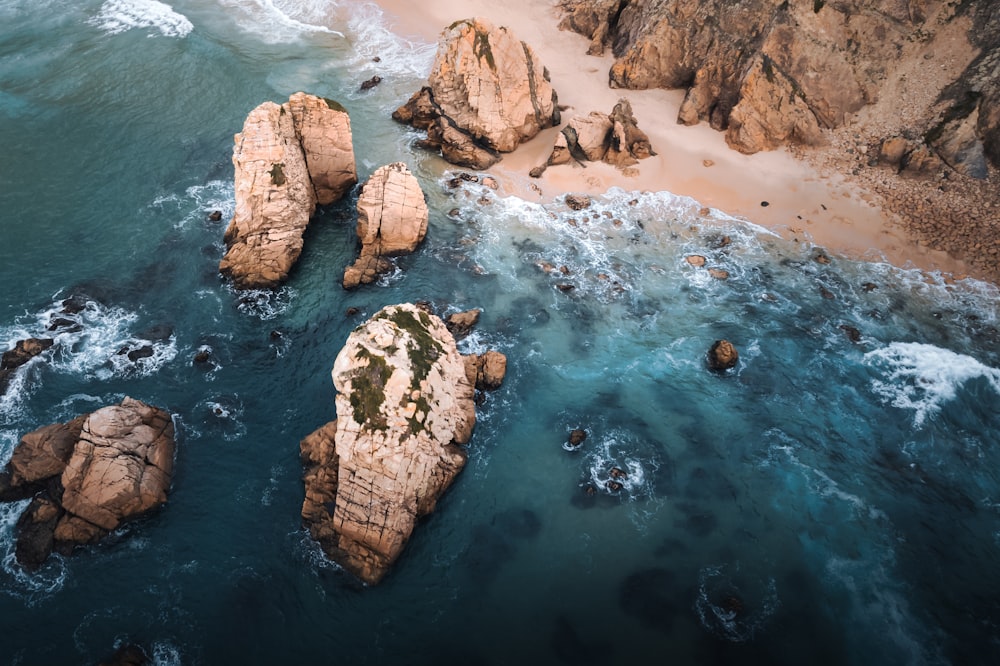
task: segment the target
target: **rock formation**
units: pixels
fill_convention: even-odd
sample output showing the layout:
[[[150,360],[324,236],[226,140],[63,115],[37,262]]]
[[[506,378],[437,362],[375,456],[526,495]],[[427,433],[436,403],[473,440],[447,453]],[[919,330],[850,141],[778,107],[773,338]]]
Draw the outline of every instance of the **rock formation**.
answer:
[[[621,169],[637,164],[639,160],[655,155],[647,135],[639,129],[628,100],[621,98],[609,115],[596,112],[572,118],[557,136],[552,152],[546,164],[531,170],[530,176],[539,177],[547,166],[570,163],[574,159],[578,161],[603,161]]]
[[[464,465],[467,453],[458,445],[469,442],[475,420],[472,386],[467,381],[463,362],[448,331],[438,318],[408,304],[385,308],[351,334],[332,367],[338,419],[302,441],[302,455],[307,467],[303,519],[326,553],[365,582],[377,583],[403,550],[417,518],[432,511],[438,499]]]
[[[0,363],[0,397],[5,393],[15,370],[54,345],[54,339],[44,338],[29,338],[15,342],[14,348],[3,353]]]
[[[559,124],[557,97],[548,80],[547,73],[532,49],[504,27],[497,27],[480,17],[454,22],[442,35],[427,86],[415,93],[405,105],[392,114],[395,119],[427,131],[426,147],[441,151],[445,159],[454,164],[484,170],[499,161],[501,153],[510,152],[543,129]]]
[[[236,135],[233,159],[235,170],[235,214],[225,233],[227,250],[218,269],[240,289],[271,288],[283,282],[301,253],[304,233],[317,204],[328,204],[343,196],[357,181],[349,115],[337,102],[296,92],[281,106],[271,102],[262,103],[248,115],[241,133]]]
[[[76,544],[93,543],[128,520],[144,514],[165,503],[172,475],[175,444],[173,422],[167,412],[126,397],[120,405],[108,406],[63,424],[49,425],[24,435],[7,467],[0,475],[0,501],[11,501],[34,497],[18,521],[16,557],[23,566],[33,568],[41,565],[53,549],[69,554]]]
[[[413,252],[426,235],[429,215],[424,195],[416,178],[403,163],[397,162],[378,168],[363,187],[357,205],[358,214],[357,234],[362,246],[359,257],[354,264],[344,271],[343,286],[348,289],[373,282],[381,274],[391,269],[392,265],[386,258]]]
[[[957,3],[944,0],[856,0],[800,2],[777,0],[745,0],[737,4],[720,0],[561,0],[562,26],[591,38],[589,53],[600,54],[610,45],[616,59],[609,73],[611,87],[639,89],[655,87],[687,89],[677,120],[688,125],[706,120],[716,129],[726,131],[726,140],[733,148],[748,153],[770,149],[789,142],[811,144],[821,140],[821,128],[836,128],[877,99],[889,83],[902,85],[906,72],[937,66],[937,61],[923,65],[922,60],[944,52],[963,60],[958,78],[929,91],[921,127],[912,129],[947,163],[964,174],[985,178],[984,159],[1000,167],[1000,78],[996,71],[1000,50],[1000,10],[995,3]],[[965,42],[957,49],[954,38]]]
[[[437,501],[463,467],[467,456],[461,445],[469,442],[475,422],[472,383],[467,375],[467,362],[458,352],[453,338],[439,318],[410,303],[386,307],[352,332],[336,360],[332,372],[338,418],[303,439],[300,446],[304,468],[305,496],[302,511],[303,522],[326,554],[367,584],[378,583],[402,552],[418,518],[433,511]]]

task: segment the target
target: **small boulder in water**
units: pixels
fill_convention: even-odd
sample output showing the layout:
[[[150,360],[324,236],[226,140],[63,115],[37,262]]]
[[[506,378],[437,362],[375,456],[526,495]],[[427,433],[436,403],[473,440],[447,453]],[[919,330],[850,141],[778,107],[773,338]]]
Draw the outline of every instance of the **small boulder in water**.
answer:
[[[573,210],[582,210],[589,207],[591,204],[591,200],[589,196],[585,195],[571,194],[567,194],[565,198],[566,205]]]
[[[473,309],[463,312],[453,313],[446,318],[446,326],[450,333],[457,339],[467,336],[478,321],[481,313],[481,309]]]
[[[362,91],[369,90],[373,88],[379,84],[382,80],[380,76],[374,75],[369,79],[361,83],[360,90]]]
[[[213,222],[217,222],[222,220],[222,212],[218,210],[213,210],[208,216],[208,220]]]
[[[699,255],[688,255],[685,259],[688,264],[695,267],[701,267],[705,265],[706,261],[706,257]]]
[[[581,429],[574,429],[569,433],[568,444],[572,447],[578,447],[586,440],[587,434],[585,430]]]
[[[707,359],[709,368],[715,371],[724,371],[732,368],[736,366],[739,360],[739,353],[729,341],[723,339],[715,341],[708,352]]]

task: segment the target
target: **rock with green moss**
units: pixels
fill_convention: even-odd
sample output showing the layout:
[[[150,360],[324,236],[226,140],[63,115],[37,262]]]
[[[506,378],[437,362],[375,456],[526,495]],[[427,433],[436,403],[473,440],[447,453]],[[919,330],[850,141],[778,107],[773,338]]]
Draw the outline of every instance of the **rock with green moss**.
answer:
[[[334,364],[332,375],[336,393],[337,419],[306,438],[300,446],[305,467],[306,499],[303,505],[303,521],[326,554],[364,581],[371,584],[379,582],[401,553],[419,517],[431,512],[437,501],[465,464],[466,453],[462,445],[469,441],[475,423],[474,390],[467,377],[465,363],[444,323],[436,316],[408,303],[384,308],[352,332]]]

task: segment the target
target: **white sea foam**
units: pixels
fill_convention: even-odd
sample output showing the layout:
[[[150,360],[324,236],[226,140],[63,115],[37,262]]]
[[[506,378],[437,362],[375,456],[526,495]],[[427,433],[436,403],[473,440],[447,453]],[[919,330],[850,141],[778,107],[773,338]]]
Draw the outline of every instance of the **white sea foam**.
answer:
[[[380,72],[384,76],[387,72],[399,77],[424,78],[429,74],[437,48],[435,44],[411,40],[392,32],[386,23],[382,9],[373,2],[352,6],[347,23],[348,31],[356,59],[354,65]],[[376,57],[380,60],[377,64],[373,61]]]
[[[118,34],[133,29],[154,29],[165,37],[184,37],[193,30],[193,24],[183,15],[178,13],[169,5],[153,0],[105,0],[97,15],[88,22],[111,34]],[[150,32],[149,37],[156,33]]]
[[[63,559],[54,553],[42,568],[34,572],[27,572],[16,562],[15,549],[15,528],[18,518],[31,501],[27,499],[18,502],[0,503],[0,566],[13,585],[3,585],[0,589],[22,599],[31,605],[61,589],[66,579],[67,572]]]
[[[914,410],[914,425],[919,428],[929,416],[940,411],[942,405],[954,399],[959,388],[967,382],[982,377],[996,393],[1000,394],[1000,369],[991,368],[968,356],[960,354],[930,344],[894,342],[885,347],[866,353],[864,359],[865,363],[878,369],[883,373],[884,379],[872,379],[872,390],[895,407]]]
[[[234,182],[214,180],[201,185],[188,187],[183,197],[173,193],[157,197],[148,205],[176,218],[174,229],[182,229],[196,224],[205,225],[209,214],[214,211],[220,211],[223,220],[213,224],[222,228],[233,215],[235,208]]]
[[[230,285],[229,289],[238,299],[238,310],[245,314],[255,316],[264,321],[273,319],[285,312],[296,294],[295,290],[286,285],[276,290],[261,289],[257,290],[235,290]]]
[[[338,7],[338,2],[330,0],[219,0],[221,6],[231,11],[240,29],[253,34],[266,43],[272,44],[292,42],[309,33],[324,33],[344,37],[343,33],[328,27],[336,21],[335,11]]]
[[[152,663],[156,666],[182,666],[182,661],[180,652],[178,648],[169,642],[165,641],[156,641],[152,647]]]

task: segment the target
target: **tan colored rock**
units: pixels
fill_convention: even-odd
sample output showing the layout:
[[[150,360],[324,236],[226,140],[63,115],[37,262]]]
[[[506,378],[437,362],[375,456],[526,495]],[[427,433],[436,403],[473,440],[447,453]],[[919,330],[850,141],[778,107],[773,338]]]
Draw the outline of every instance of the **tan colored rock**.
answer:
[[[82,416],[67,423],[59,423],[45,426],[24,435],[13,453],[9,464],[11,472],[13,486],[35,483],[62,474],[76,445],[86,417]]]
[[[465,311],[453,313],[446,318],[446,326],[456,339],[466,336],[478,322],[480,316],[482,311],[479,309],[473,309]]]
[[[427,86],[393,114],[395,119],[429,131],[425,147],[440,148],[445,159],[453,163],[474,168],[486,168],[500,159],[499,153],[510,152],[543,129],[559,124],[559,112],[555,94],[534,51],[504,27],[497,27],[485,19],[471,18],[453,23],[442,34]]]
[[[707,361],[709,368],[715,371],[724,371],[732,368],[736,366],[739,360],[739,353],[729,340],[717,340],[712,345],[707,355]]]
[[[363,187],[357,205],[358,214],[357,234],[362,246],[359,259],[345,271],[344,286],[348,288],[373,281],[381,273],[391,268],[391,264],[384,258],[413,252],[424,238],[427,231],[429,213],[423,193],[416,178],[403,163],[397,162],[378,168]]]
[[[292,116],[297,137],[303,151],[309,175],[319,205],[327,205],[343,197],[357,182],[356,163],[353,149],[352,134],[349,114],[340,104],[332,100],[321,98],[301,92],[293,94],[283,106]]]
[[[570,120],[567,126],[575,132],[576,143],[588,161],[602,161],[607,153],[612,127],[612,122],[608,115],[598,112],[592,112],[584,117],[576,117]]]
[[[772,150],[788,142],[810,145],[821,145],[824,141],[817,119],[791,80],[783,74],[766,55],[757,59],[744,79],[740,92],[740,102],[732,111],[729,118],[730,125],[725,138],[729,146],[744,153],[753,153],[763,150]]]
[[[274,102],[266,102],[252,111],[247,118],[242,133],[236,135],[234,153],[236,209],[224,237],[228,249],[220,263],[220,272],[231,279],[241,289],[268,288],[283,282],[302,250],[302,236],[316,205],[315,193],[310,181],[304,155],[295,132],[292,116]]]
[[[486,390],[494,390],[500,387],[506,374],[507,360],[506,355],[494,350],[490,350],[479,356],[481,369],[477,375],[477,380],[476,387]]]
[[[630,104],[627,99],[622,98],[617,103],[609,116],[609,120],[612,125],[609,140],[609,144],[603,160],[619,168],[623,168],[637,164],[638,160],[647,158],[655,154],[651,146],[647,135],[639,129]]]
[[[436,102],[445,115],[488,147],[501,152],[509,152],[541,130],[558,123],[558,111],[553,90],[546,79],[543,66],[532,49],[514,36],[511,31],[481,18],[472,18],[452,24],[444,33],[428,81]]]
[[[233,158],[236,207],[234,215],[225,233],[227,251],[220,263],[219,271],[241,289],[270,288],[284,281],[302,251],[302,237],[318,201],[329,203],[351,188],[356,181],[349,119],[346,112],[334,102],[298,93],[282,107],[272,102],[262,103],[248,115],[241,133],[236,135]]]
[[[64,489],[62,504],[67,511],[107,531],[116,529],[123,520],[143,514],[165,502],[172,474],[174,450],[173,425],[168,413],[126,397],[120,405],[102,408],[91,414],[84,422],[80,437],[61,479]]]
[[[307,464],[307,501],[302,510],[308,527],[328,555],[368,584],[378,583],[402,551],[418,518],[432,511],[438,499],[464,465],[466,453],[459,445],[468,442],[475,422],[473,388],[466,377],[464,363],[455,346],[454,340],[441,320],[411,304],[386,307],[352,333],[334,363],[332,374],[337,393],[336,402],[338,420],[303,441],[301,449]],[[309,464],[336,460],[336,477],[309,471]],[[336,496],[332,504],[326,499],[335,484]]]
[[[904,137],[892,137],[884,140],[880,146],[879,160],[884,163],[894,166],[898,168],[900,166],[905,155],[910,149],[910,144]]]
[[[68,555],[75,545],[95,542],[129,518],[136,517],[164,503],[172,475],[174,447],[172,419],[167,412],[126,397],[120,405],[106,407],[68,422],[44,427],[25,435],[14,452],[11,461],[0,477],[1,501],[11,501],[34,495],[32,502],[18,521],[16,557],[23,566],[32,570],[41,565],[55,548]],[[4,488],[5,482],[14,481],[12,486]]]

